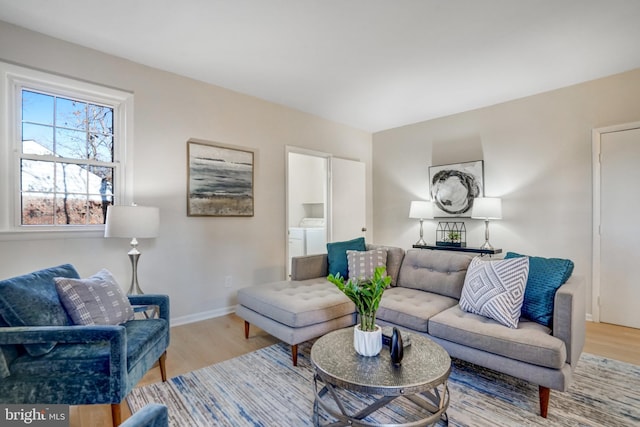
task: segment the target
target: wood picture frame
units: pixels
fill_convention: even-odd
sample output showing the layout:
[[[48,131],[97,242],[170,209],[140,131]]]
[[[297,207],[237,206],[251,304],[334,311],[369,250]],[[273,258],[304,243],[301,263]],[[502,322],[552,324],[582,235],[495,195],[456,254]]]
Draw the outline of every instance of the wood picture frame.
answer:
[[[255,151],[230,145],[191,139],[187,141],[187,160],[188,164],[187,191],[187,216],[254,217],[254,167]]]

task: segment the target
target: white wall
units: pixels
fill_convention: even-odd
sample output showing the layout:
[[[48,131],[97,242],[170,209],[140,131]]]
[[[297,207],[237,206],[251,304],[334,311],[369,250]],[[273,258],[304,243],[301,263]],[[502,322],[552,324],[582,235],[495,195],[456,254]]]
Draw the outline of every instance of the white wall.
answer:
[[[591,129],[640,120],[640,69],[626,73],[490,107],[377,133],[373,136],[374,240],[378,243],[391,244],[409,248],[418,238],[419,230],[418,221],[407,218],[411,200],[428,198],[428,166],[484,159],[485,195],[503,197],[503,220],[490,223],[491,244],[504,250],[540,256],[569,258],[575,262],[575,273],[585,277],[587,286],[588,313],[591,309],[592,189]],[[470,220],[466,222],[468,246],[479,246],[484,240],[484,222]],[[434,242],[437,220],[425,222],[425,241]]]
[[[62,75],[134,92],[134,162],[135,166],[134,185],[135,200],[139,205],[159,206],[161,216],[160,238],[142,241],[139,273],[140,285],[146,293],[165,293],[171,296],[172,317],[180,322],[227,312],[235,303],[237,288],[284,278],[286,233],[285,214],[285,145],[291,145],[361,160],[368,165],[368,216],[371,223],[371,134],[221,88],[144,66],[0,22],[0,59]],[[255,149],[255,216],[250,218],[186,217],[186,142],[190,137]],[[4,278],[65,262],[73,263],[84,277],[103,267],[110,269],[126,290],[130,278],[130,266],[127,256],[128,242],[118,239],[104,239],[100,237],[62,239],[53,237],[29,239],[0,234],[0,277]],[[232,276],[233,288],[224,288],[224,276]]]

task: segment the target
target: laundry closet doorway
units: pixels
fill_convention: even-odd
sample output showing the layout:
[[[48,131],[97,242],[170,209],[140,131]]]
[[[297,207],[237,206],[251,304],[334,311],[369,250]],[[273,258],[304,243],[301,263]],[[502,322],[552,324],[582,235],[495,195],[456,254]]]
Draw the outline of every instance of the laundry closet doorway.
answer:
[[[293,147],[286,147],[286,222],[287,226],[286,247],[286,278],[291,274],[291,257],[296,256],[326,253],[326,243],[363,236],[366,230],[365,168],[363,163],[356,160],[337,158],[330,154]]]

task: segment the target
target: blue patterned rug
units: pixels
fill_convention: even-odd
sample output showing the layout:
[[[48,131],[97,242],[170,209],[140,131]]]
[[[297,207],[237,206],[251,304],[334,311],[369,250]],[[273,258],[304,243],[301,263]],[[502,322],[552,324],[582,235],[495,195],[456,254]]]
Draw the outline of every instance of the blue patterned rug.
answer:
[[[314,393],[312,371],[309,360],[310,344],[301,345],[297,368],[292,366],[289,345],[277,344],[260,350],[170,379],[165,383],[158,383],[134,389],[126,399],[133,413],[152,401],[168,405],[171,426],[227,426],[231,427],[246,426],[311,426]],[[548,419],[538,417],[538,386],[470,364],[455,360],[449,380],[450,404],[447,412],[450,426],[594,426],[640,426],[640,366],[633,365],[584,353],[576,369],[574,382],[567,393],[552,391]],[[367,421],[375,423],[390,423],[400,415],[405,417],[411,409],[400,403],[373,414]],[[320,418],[323,424],[333,420],[324,416]]]

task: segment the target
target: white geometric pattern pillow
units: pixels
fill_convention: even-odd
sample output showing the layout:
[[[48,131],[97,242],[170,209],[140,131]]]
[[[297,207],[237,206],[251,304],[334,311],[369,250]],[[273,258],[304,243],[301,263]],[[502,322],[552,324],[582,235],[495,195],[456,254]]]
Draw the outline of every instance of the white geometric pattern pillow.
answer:
[[[462,310],[493,319],[510,328],[517,328],[521,312],[528,275],[529,267],[529,262],[527,257],[507,259],[498,261],[482,261],[476,257],[471,262],[468,268],[459,304]]]
[[[369,251],[361,251],[347,250],[346,252],[347,256],[349,277],[363,280],[367,280],[372,278],[376,267],[381,266],[386,266],[387,260],[387,251],[383,249],[376,249]]]
[[[76,325],[118,325],[134,318],[134,311],[128,299],[109,271],[103,268],[102,270],[87,279],[73,279],[60,277],[54,278],[58,294],[65,309]]]

